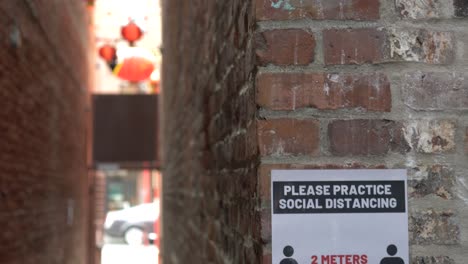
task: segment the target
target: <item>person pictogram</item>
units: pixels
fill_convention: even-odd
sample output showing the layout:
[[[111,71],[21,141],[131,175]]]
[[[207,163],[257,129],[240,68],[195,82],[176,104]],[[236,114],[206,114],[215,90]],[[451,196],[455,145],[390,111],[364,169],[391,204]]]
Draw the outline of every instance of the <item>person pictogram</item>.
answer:
[[[381,260],[380,264],[405,264],[405,263],[403,259],[399,257],[393,257],[395,256],[397,252],[397,247],[394,245],[392,244],[387,247],[387,252],[390,257],[386,257]]]
[[[283,250],[283,254],[287,257],[282,260],[281,260],[280,264],[298,264],[298,262],[294,259],[290,257],[294,254],[294,250],[293,247],[288,245],[289,246],[285,246]]]

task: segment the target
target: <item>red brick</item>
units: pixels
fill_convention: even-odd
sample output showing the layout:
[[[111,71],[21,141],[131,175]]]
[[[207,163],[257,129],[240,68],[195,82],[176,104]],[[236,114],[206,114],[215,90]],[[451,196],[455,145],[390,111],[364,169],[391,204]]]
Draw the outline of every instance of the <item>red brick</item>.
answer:
[[[256,53],[259,64],[264,65],[268,64],[285,65],[307,65],[314,61],[315,48],[316,44],[314,35],[313,34],[301,29],[280,29],[276,30],[270,30],[257,33],[256,38]]]
[[[85,38],[88,34],[87,11],[83,2],[46,1],[41,3],[35,1],[0,1],[0,34],[3,38],[0,42],[0,102],[0,195],[0,225],[2,229],[0,236],[0,263],[5,264],[47,263],[76,264],[87,264],[89,199],[88,172],[86,160],[86,135],[88,116],[86,111],[88,82],[90,49]],[[69,211],[73,209],[73,216],[67,217]]]
[[[328,132],[330,144],[330,150],[333,155],[341,156],[352,155],[384,155],[391,151],[405,151],[409,149],[403,138],[401,125],[393,121],[383,120],[337,120],[330,123],[328,128]]]
[[[272,230],[271,229],[271,208],[269,207],[265,207],[261,208],[261,236],[262,242],[266,244],[271,243]]]
[[[262,259],[262,263],[260,264],[272,264],[272,254],[270,253],[264,253]]]
[[[163,9],[165,14],[179,14],[163,16],[164,52],[167,60],[162,71],[165,92],[161,95],[163,101],[171,103],[163,105],[161,112],[164,123],[162,134],[162,155],[168,159],[164,162],[165,172],[163,221],[172,225],[163,225],[164,236],[173,238],[164,241],[165,250],[177,252],[177,263],[260,263],[262,258],[260,220],[257,194],[257,168],[260,156],[257,141],[255,90],[253,76],[255,72],[254,33],[255,25],[253,5],[251,1],[207,1],[200,6],[192,1],[167,1]],[[163,263],[173,263],[174,259],[168,254],[163,254]],[[192,88],[183,91],[177,88],[181,85]]]
[[[314,73],[262,73],[257,76],[257,104],[263,108],[275,110],[293,110],[307,107],[328,110],[357,108],[372,111],[391,111],[391,94],[389,81],[385,74],[336,74]]]
[[[328,0],[324,1],[316,0],[291,1],[275,0],[256,0],[256,12],[257,20],[276,20],[311,19],[349,20],[377,20],[380,16],[379,12],[380,4],[379,0]]]
[[[258,123],[259,145],[261,156],[284,156],[290,155],[294,156],[303,155],[316,155],[319,150],[319,125],[318,121],[312,120],[282,119],[275,119],[271,120],[259,120]]]
[[[374,28],[363,28],[361,29],[328,29],[323,31],[323,44],[325,64],[329,65],[346,64],[380,63],[384,61],[385,51],[386,35],[384,31]]]
[[[325,64],[330,65],[358,64],[373,63],[396,62],[417,62],[431,64],[448,64],[453,62],[455,57],[455,40],[453,32],[432,30],[423,28],[405,28],[391,29],[362,28],[358,29],[328,29],[323,31],[323,44]]]

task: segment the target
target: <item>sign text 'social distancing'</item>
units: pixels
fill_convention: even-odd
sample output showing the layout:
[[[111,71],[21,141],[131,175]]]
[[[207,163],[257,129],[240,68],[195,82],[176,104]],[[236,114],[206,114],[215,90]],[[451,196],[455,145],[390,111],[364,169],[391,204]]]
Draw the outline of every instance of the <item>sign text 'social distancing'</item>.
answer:
[[[406,171],[402,170],[273,170],[272,175],[272,246],[273,264],[401,264],[408,263],[408,237],[406,175]]]

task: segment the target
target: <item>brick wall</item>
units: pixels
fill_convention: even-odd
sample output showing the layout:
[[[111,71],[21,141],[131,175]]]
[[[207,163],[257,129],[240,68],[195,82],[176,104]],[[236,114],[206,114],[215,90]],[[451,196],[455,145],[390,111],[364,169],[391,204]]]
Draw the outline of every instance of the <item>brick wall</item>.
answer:
[[[468,189],[467,143],[468,78],[466,71],[468,64],[468,1],[406,0],[302,0],[255,0],[257,27],[255,41],[258,70],[256,77],[256,100],[258,108],[258,138],[261,161],[259,172],[259,194],[262,199],[262,219],[263,263],[271,264],[270,170],[277,168],[319,169],[336,168],[406,168],[409,173],[409,231],[412,263],[424,263],[463,264],[468,256]]]
[[[87,184],[85,131],[86,127],[85,106],[87,91],[87,22],[85,4],[81,1],[35,1],[17,0],[0,2],[0,8],[0,119],[0,225],[2,229],[0,233],[0,263],[11,264],[54,264],[86,264]]]
[[[163,135],[161,140],[163,147],[163,239],[162,252],[164,263],[260,263],[261,251],[258,205],[256,168],[258,164],[258,157],[255,115],[254,65],[253,34],[254,23],[253,4],[246,0],[208,1],[165,0],[163,4],[164,40],[163,54],[164,58],[163,75],[162,113]]]

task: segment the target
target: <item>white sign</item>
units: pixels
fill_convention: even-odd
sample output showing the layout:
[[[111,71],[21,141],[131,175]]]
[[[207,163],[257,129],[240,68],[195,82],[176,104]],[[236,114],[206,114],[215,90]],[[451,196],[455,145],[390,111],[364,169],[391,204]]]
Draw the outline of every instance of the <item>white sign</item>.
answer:
[[[272,264],[409,264],[406,170],[272,170],[272,176]]]

